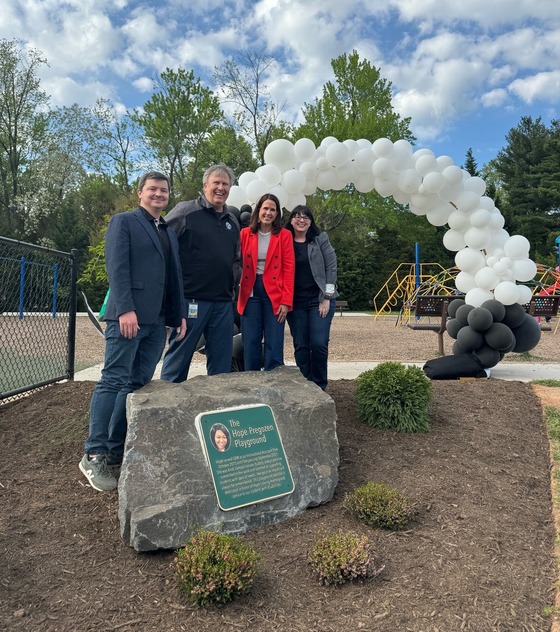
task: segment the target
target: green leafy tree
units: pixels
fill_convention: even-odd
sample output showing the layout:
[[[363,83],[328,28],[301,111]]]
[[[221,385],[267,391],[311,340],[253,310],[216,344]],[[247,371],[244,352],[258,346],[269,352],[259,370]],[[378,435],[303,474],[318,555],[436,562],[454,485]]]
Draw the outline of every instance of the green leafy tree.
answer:
[[[145,141],[152,151],[156,161],[168,173],[172,190],[180,190],[185,182],[188,167],[193,161],[195,173],[200,159],[200,150],[211,134],[222,121],[223,117],[218,98],[211,90],[203,86],[199,78],[195,78],[194,73],[181,68],[174,70],[167,68],[154,83],[155,92],[142,108],[134,113],[133,119],[142,129]]]
[[[497,154],[494,165],[502,184],[502,211],[506,219],[506,227],[511,234],[516,233],[523,234],[530,241],[532,248],[532,257],[539,262],[552,260],[555,251],[554,240],[560,233],[560,188],[558,182],[558,174],[560,167],[560,122],[552,121],[550,129],[546,127],[540,117],[535,120],[528,116],[522,118],[518,126],[510,130],[506,138],[507,146]]]
[[[25,192],[25,173],[43,145],[46,129],[46,109],[49,99],[46,93],[41,89],[38,74],[41,67],[48,62],[39,51],[32,48],[26,50],[20,41],[1,39],[0,44],[0,232],[6,236],[21,237],[24,223],[18,198]]]
[[[373,66],[366,60],[361,60],[357,52],[353,51],[350,55],[344,54],[330,62],[336,80],[327,82],[323,88],[322,97],[316,99],[314,104],[305,104],[303,108],[305,122],[296,130],[296,138],[306,137],[319,144],[326,136],[333,136],[340,140],[365,138],[372,141],[382,137],[387,137],[394,141],[402,138],[411,141],[415,139],[409,129],[410,118],[402,118],[393,110],[391,89],[392,84],[381,76],[379,69]]]

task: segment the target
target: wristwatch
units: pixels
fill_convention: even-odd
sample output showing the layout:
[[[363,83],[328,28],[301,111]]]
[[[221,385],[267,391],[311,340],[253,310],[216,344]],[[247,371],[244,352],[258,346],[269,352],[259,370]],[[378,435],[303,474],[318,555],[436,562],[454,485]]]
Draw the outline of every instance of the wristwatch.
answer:
[[[324,296],[325,299],[329,299],[329,300],[333,298],[334,296],[333,294],[329,294],[325,293]]]

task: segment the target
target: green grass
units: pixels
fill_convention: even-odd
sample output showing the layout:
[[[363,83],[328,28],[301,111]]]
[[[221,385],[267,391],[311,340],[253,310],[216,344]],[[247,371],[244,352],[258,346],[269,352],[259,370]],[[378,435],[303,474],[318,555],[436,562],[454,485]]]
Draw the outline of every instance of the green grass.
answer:
[[[535,380],[530,383],[549,387],[560,387],[560,380],[552,379],[543,379],[539,380]]]

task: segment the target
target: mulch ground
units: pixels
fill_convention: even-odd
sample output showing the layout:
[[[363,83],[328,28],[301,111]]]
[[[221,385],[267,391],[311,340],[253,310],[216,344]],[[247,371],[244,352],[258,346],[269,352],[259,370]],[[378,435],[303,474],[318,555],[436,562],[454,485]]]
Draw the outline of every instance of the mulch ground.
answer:
[[[261,554],[260,574],[251,593],[225,607],[197,610],[189,606],[178,591],[172,569],[173,552],[138,554],[120,541],[117,514],[117,493],[103,494],[90,489],[77,468],[87,430],[87,414],[93,383],[84,382],[58,384],[0,408],[0,630],[65,631],[118,630],[122,632],[246,630],[268,632],[370,630],[382,632],[543,631],[552,629],[544,610],[554,604],[556,573],[553,553],[555,536],[551,505],[549,449],[539,400],[528,384],[493,380],[434,382],[430,433],[406,435],[369,428],[356,420],[353,381],[343,380],[330,383],[329,392],[337,406],[340,449],[340,482],[332,503],[309,510],[286,523],[244,535]],[[368,534],[377,566],[386,567],[377,578],[333,588],[320,586],[311,575],[305,557],[319,533],[342,529]],[[417,513],[406,531],[396,533],[368,528],[347,515],[342,506],[343,494],[368,481],[382,481],[401,490],[415,502]]]

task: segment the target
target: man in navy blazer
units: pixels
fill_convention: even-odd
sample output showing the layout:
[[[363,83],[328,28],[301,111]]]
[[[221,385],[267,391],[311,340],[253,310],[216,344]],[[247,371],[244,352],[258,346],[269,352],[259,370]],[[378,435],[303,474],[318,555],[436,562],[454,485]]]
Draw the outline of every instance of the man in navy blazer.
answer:
[[[177,338],[184,337],[186,330],[186,310],[182,287],[182,277],[177,237],[160,215],[169,202],[169,182],[166,176],[158,172],[149,172],[140,179],[138,187],[139,207],[131,212],[121,213],[112,217],[107,228],[105,250],[110,291],[104,317],[106,345],[104,367],[93,394],[90,407],[89,435],[85,445],[85,453],[78,467],[97,491],[109,491],[117,488],[117,481],[110,467],[121,465],[126,433],[126,396],[149,382],[161,357],[166,341],[166,326],[177,328]]]

